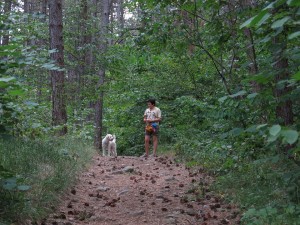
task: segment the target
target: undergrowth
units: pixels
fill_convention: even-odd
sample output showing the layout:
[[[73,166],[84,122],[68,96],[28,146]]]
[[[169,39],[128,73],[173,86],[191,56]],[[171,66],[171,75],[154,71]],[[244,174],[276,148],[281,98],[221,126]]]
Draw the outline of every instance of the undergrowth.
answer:
[[[17,139],[0,140],[0,200],[0,222],[5,224],[16,223],[25,224],[29,221],[35,221],[41,219],[54,209],[62,193],[75,181],[76,175],[89,161],[93,153],[93,149],[81,141],[69,137],[46,140],[15,140]]]
[[[259,138],[253,137],[253,141],[247,137],[242,137],[244,141],[233,141],[222,139],[204,132],[195,134],[193,139],[185,138],[184,134],[172,145],[178,159],[184,161],[188,167],[201,165],[211,174],[215,175],[216,181],[213,185],[214,190],[224,196],[226,200],[239,205],[242,211],[241,224],[250,225],[296,225],[300,224],[300,167],[293,160],[289,159],[285,155],[270,151],[265,146],[260,144]]]
[[[216,190],[226,196],[227,200],[232,200],[239,203],[244,212],[242,219],[242,224],[257,225],[272,224],[276,225],[293,224],[300,224],[300,198],[299,194],[300,182],[300,168],[291,161],[284,158],[285,157],[269,157],[249,163],[241,165],[238,170],[234,170],[222,176],[219,176],[215,185]]]

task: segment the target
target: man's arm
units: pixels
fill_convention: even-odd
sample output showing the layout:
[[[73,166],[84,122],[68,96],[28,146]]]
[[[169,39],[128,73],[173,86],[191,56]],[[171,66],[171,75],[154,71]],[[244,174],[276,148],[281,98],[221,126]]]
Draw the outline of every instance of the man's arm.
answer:
[[[147,108],[144,113],[144,119],[143,120],[145,123],[149,122],[147,118]]]
[[[147,115],[144,115],[144,119],[142,120],[146,123],[150,121],[147,119]]]

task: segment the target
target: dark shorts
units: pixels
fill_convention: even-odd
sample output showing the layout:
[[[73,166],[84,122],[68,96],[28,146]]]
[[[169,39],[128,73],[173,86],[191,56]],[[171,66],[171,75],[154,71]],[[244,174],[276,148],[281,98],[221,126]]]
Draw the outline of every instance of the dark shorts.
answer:
[[[157,126],[156,129],[155,128],[153,132],[147,132],[149,131],[145,130],[145,135],[149,136],[154,135],[154,136],[158,136],[159,132],[159,126]]]

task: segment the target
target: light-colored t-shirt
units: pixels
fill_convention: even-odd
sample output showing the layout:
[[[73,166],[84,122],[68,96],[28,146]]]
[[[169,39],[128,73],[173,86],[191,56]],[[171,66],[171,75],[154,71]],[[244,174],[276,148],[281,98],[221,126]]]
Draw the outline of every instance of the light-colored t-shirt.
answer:
[[[151,108],[148,108],[146,109],[144,114],[144,118],[152,120],[155,119],[161,118],[161,110],[159,108],[155,107],[151,110],[149,109]]]

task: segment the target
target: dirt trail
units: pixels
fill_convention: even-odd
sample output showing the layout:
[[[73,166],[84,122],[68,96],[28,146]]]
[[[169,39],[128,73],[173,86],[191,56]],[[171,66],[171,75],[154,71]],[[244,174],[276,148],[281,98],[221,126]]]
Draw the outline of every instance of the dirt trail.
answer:
[[[183,165],[177,164],[172,158],[165,156],[161,157],[144,159],[136,157],[124,157],[112,158],[95,156],[89,170],[81,175],[77,185],[64,198],[61,205],[56,213],[52,215],[45,221],[41,224],[76,225],[87,224],[98,225],[189,225],[239,224],[239,220],[238,209],[232,205],[226,204],[218,197],[214,196],[209,189],[209,184],[213,180],[199,169],[189,170]]]

